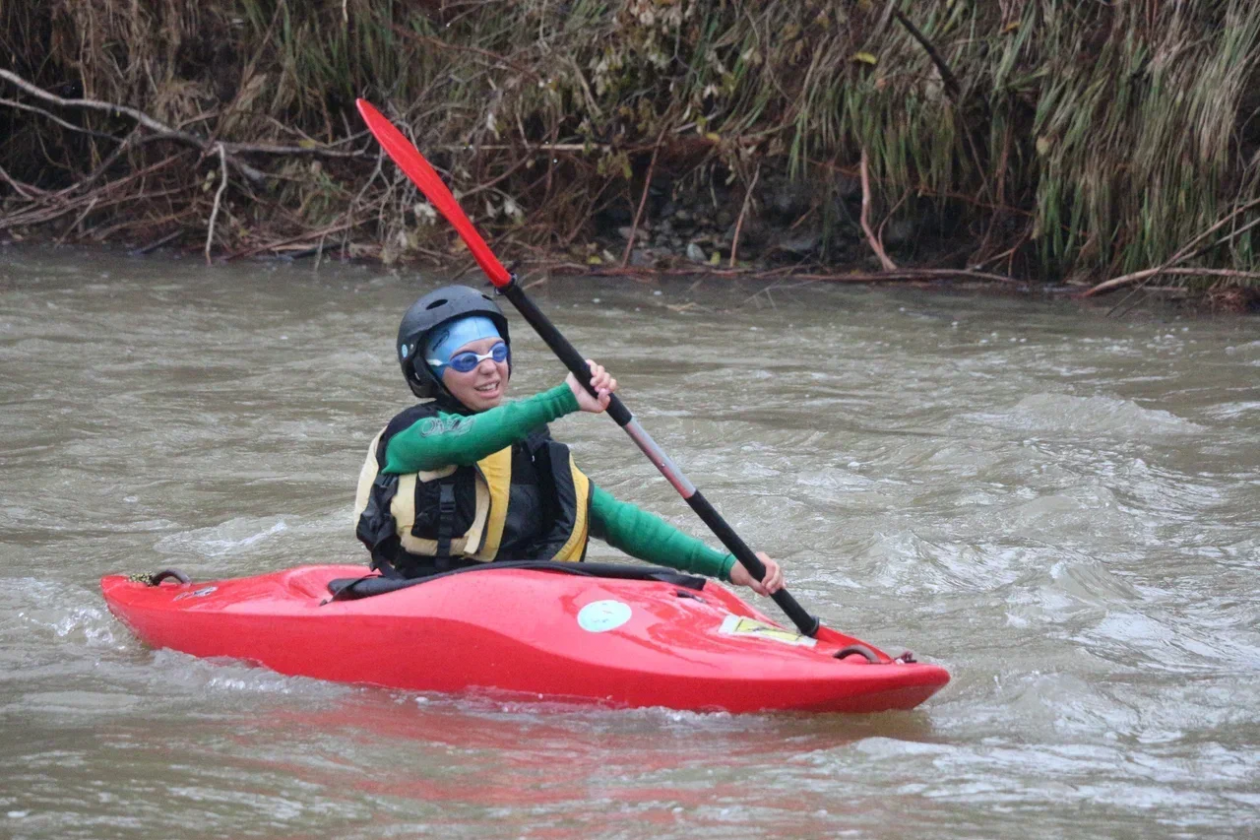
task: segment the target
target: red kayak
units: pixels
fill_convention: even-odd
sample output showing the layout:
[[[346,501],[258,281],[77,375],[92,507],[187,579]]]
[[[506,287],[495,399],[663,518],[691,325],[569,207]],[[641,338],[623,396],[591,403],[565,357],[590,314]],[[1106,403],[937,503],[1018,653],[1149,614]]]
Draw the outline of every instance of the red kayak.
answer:
[[[948,673],[939,666],[914,662],[908,655],[894,659],[852,637],[832,633],[826,643],[783,629],[718,584],[669,572],[653,576],[641,570],[631,579],[601,576],[598,569],[627,570],[633,568],[587,564],[535,564],[493,563],[405,583],[362,577],[362,566],[306,566],[254,577],[200,583],[165,581],[155,584],[115,574],[100,581],[109,609],[148,644],[204,657],[229,657],[257,663],[284,674],[410,690],[444,692],[487,691],[499,694],[634,707],[655,706],[702,711],[750,712],[764,710],[865,713],[916,707],[948,682]],[[366,588],[369,597],[349,597]]]

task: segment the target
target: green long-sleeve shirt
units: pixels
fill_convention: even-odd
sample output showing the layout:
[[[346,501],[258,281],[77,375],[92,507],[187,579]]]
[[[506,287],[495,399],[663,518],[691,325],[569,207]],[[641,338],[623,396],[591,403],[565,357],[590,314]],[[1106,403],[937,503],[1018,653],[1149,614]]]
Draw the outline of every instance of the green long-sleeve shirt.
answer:
[[[576,399],[566,384],[471,416],[443,412],[422,419],[393,435],[386,444],[385,473],[404,474],[451,465],[469,465],[526,437],[531,430],[580,409]],[[736,559],[680,531],[659,518],[592,485],[590,512],[590,534],[638,559],[692,573],[727,579]]]
[[[590,516],[590,534],[636,558],[682,571],[707,575],[727,581],[736,559],[733,555],[717,551],[699,540],[678,530],[658,517],[627,502],[620,501],[599,487],[592,485]]]

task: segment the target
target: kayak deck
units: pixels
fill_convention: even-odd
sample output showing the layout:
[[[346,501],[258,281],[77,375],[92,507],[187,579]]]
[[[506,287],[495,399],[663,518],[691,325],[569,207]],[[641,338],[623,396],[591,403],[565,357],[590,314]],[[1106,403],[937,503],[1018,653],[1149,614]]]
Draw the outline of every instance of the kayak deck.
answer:
[[[872,712],[916,707],[949,681],[945,670],[932,664],[881,661],[873,664],[855,654],[839,660],[834,655],[858,640],[834,633],[823,642],[782,629],[721,586],[710,583],[698,591],[669,582],[576,576],[554,571],[506,568],[448,575],[397,591],[354,600],[333,600],[327,585],[335,579],[361,577],[362,566],[333,565],[300,567],[249,578],[152,586],[115,574],[100,581],[108,607],[146,643],[203,657],[229,657],[253,662],[285,674],[411,690],[445,692],[478,690],[615,705],[743,712],[777,709],[822,712]]]

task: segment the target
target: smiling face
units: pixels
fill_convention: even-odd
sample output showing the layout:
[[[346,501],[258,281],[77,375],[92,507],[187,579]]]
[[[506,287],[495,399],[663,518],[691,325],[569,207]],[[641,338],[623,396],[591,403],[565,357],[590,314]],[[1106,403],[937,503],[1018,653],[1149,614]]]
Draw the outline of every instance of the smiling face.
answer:
[[[447,366],[443,372],[442,382],[451,395],[472,411],[479,412],[498,406],[504,398],[509,380],[508,361],[498,362],[488,358],[483,360],[472,370],[463,374]],[[469,342],[456,349],[451,355],[470,351],[480,355],[486,354],[503,339],[496,337],[488,337]]]

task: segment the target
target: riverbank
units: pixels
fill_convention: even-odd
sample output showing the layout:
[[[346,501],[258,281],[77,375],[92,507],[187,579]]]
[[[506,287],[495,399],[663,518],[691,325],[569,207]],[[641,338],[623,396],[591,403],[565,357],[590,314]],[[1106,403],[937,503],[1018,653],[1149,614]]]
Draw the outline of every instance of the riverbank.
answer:
[[[1260,213],[1260,79],[1257,74],[1260,8],[1238,2],[1103,5],[1066,2],[975,4],[772,3],[633,0],[613,9],[585,0],[454,5],[241,0],[188,8],[95,2],[0,7],[0,203],[0,237],[196,249],[209,260],[310,253],[394,261],[462,262],[459,242],[362,130],[352,102],[362,94],[384,108],[432,159],[502,254],[558,269],[599,273],[710,271],[883,278],[961,276],[984,282],[1065,282],[1085,289],[1195,296],[1242,308],[1255,300],[1260,279],[1254,236]]]

